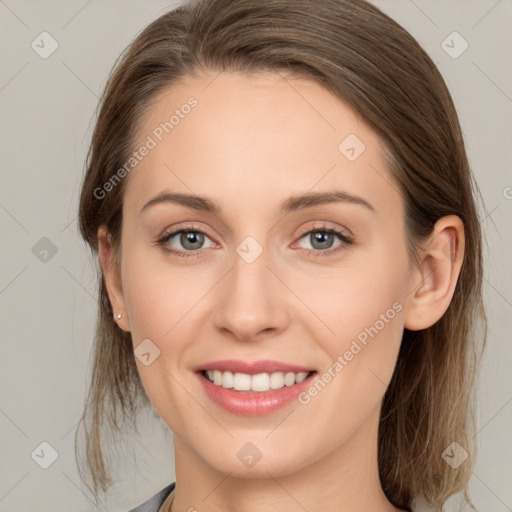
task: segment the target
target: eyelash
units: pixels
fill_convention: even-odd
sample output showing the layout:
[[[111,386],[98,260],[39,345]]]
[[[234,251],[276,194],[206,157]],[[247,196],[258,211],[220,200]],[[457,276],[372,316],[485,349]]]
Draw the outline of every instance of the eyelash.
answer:
[[[337,247],[333,249],[322,250],[314,249],[303,249],[307,252],[307,256],[320,257],[325,257],[330,256],[340,250],[345,246],[351,245],[354,241],[353,237],[347,235],[342,232],[330,227],[322,226],[314,226],[300,235],[299,240],[305,236],[315,232],[332,234],[337,235],[342,243]],[[208,236],[208,234],[201,229],[197,229],[193,226],[184,226],[179,229],[165,234],[155,242],[165,253],[187,258],[194,257],[199,257],[208,249],[202,249],[191,251],[185,251],[173,249],[168,246],[167,242],[176,235],[185,232],[199,233]]]

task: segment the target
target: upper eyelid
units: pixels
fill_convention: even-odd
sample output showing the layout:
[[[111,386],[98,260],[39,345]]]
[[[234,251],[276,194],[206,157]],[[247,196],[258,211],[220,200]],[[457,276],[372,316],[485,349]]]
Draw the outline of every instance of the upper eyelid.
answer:
[[[180,226],[173,228],[169,230],[165,230],[160,238],[164,238],[176,236],[178,234],[184,231],[198,232],[202,233],[211,238],[215,238],[209,233],[209,230],[190,225],[183,225],[185,226]]]
[[[351,231],[344,227],[335,227],[331,225],[327,225],[328,221],[319,221],[320,225],[314,224],[314,225],[305,227],[300,229],[299,236],[303,236],[311,231],[319,231],[323,229],[334,229],[344,234],[348,237],[353,236]],[[165,237],[170,235],[174,235],[182,231],[194,231],[201,232],[211,237],[213,236],[209,232],[209,228],[206,229],[202,227],[195,226],[191,224],[187,224],[183,225],[179,225],[176,227],[168,230],[166,229],[160,238]]]
[[[312,231],[331,230],[339,231],[342,234],[348,237],[352,237],[352,233],[347,228],[336,226],[331,225],[326,221],[320,221],[321,226],[316,224],[311,226],[306,227],[300,230],[299,235],[301,237],[305,234],[307,234]]]

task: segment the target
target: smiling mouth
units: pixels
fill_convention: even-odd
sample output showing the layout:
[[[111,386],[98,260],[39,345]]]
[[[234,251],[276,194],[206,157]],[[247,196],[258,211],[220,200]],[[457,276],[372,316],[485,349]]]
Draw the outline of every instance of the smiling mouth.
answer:
[[[262,393],[274,390],[278,390],[284,387],[290,387],[300,383],[312,376],[317,371],[301,372],[297,373],[293,372],[279,372],[252,374],[215,370],[201,370],[200,373],[203,377],[215,385],[222,388],[252,393]]]

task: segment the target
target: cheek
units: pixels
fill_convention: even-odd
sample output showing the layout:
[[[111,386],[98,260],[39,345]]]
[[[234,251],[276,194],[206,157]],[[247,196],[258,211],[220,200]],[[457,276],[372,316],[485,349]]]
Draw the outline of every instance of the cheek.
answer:
[[[336,373],[350,378],[350,388],[356,387],[359,382],[362,388],[372,380],[387,385],[392,376],[402,337],[408,278],[406,259],[403,254],[390,253],[388,258],[383,247],[378,258],[369,258],[332,273],[329,279],[318,281],[316,287],[301,288],[305,301],[319,318],[314,325],[326,334],[320,335],[312,327],[314,322],[308,322],[311,335],[328,355],[327,368],[335,361],[340,361],[344,369]]]
[[[195,280],[188,282],[185,271],[176,265],[170,265],[158,248],[130,245],[127,240],[128,249],[125,253],[126,257],[123,261],[123,292],[130,320],[130,328],[135,341],[148,337],[163,340],[166,334],[179,319],[183,317],[201,292],[200,280]]]
[[[301,401],[309,412],[308,416],[312,431],[329,430],[328,436],[333,435],[333,444],[339,443],[341,438],[347,439],[359,429],[373,412],[378,411],[382,400],[391,379],[395,367],[403,331],[403,317],[404,309],[400,294],[392,282],[384,282],[381,288],[370,286],[360,289],[346,282],[346,287],[343,293],[332,293],[338,299],[334,302],[326,302],[322,318],[335,332],[316,337],[317,342],[328,356],[324,358],[325,363],[318,377],[319,381],[307,390]],[[336,428],[336,434],[332,433],[332,428],[324,425],[326,416]]]
[[[130,254],[126,253],[125,272],[123,279],[123,291],[130,320],[130,328],[136,355],[138,345],[148,338],[155,345],[149,344],[150,352],[157,346],[158,355],[149,365],[145,365],[142,360],[136,357],[136,363],[144,389],[154,408],[163,420],[179,432],[186,420],[177,411],[187,411],[187,396],[180,384],[185,384],[184,376],[181,372],[190,336],[190,331],[195,323],[193,306],[198,300],[198,294],[202,293],[199,285],[188,286],[183,272],[164,264],[164,260],[155,258],[150,262],[150,257],[141,251],[133,250]]]
[[[188,356],[191,346],[191,341],[200,337],[201,320],[197,316],[201,311],[199,305],[211,286],[211,279],[201,271],[191,267],[187,269],[171,264],[164,257],[156,254],[157,248],[148,249],[137,247],[125,252],[126,257],[123,261],[123,291],[130,323],[130,328],[135,352],[143,340],[149,339],[159,349],[159,354],[150,365],[146,366],[140,360],[136,360],[140,376],[147,394],[156,410],[165,419],[170,403],[183,405],[181,410],[186,411],[188,395],[184,394],[178,382],[184,383],[183,379],[190,378],[187,368]]]

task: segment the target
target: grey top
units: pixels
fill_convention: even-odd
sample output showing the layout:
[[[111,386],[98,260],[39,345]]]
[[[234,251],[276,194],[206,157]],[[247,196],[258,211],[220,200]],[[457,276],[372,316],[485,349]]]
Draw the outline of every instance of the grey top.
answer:
[[[175,486],[175,481],[161,490],[156,494],[143,503],[132,509],[128,512],[158,512],[158,509],[161,507],[165,500],[173,490]]]

